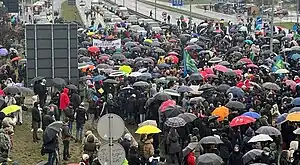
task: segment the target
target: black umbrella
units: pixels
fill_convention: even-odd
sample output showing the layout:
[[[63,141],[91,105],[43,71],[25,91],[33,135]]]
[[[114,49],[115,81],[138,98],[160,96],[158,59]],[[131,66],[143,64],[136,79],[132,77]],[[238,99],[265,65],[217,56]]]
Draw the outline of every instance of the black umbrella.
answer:
[[[189,79],[192,81],[199,81],[203,80],[203,78],[201,74],[197,73],[192,73],[194,74],[191,74]]]
[[[184,113],[184,111],[183,107],[176,105],[175,106],[171,106],[167,107],[163,113],[167,118],[179,116],[177,115]]]
[[[156,100],[165,101],[171,99],[171,96],[166,93],[160,92],[158,93],[153,96]]]
[[[288,113],[296,112],[300,112],[300,107],[295,107],[291,109],[290,109]]]
[[[15,86],[9,86],[3,89],[3,90],[6,94],[10,93],[8,94],[16,94],[21,93],[21,89],[20,91],[19,87]]]
[[[217,64],[221,65],[226,66],[232,65],[227,61],[223,61]]]
[[[203,137],[199,142],[201,144],[223,144],[223,142],[220,138],[213,136],[205,136],[207,137]]]
[[[83,62],[87,62],[91,61],[90,57],[82,56],[84,57],[79,58],[79,60],[77,60],[81,63]]]
[[[199,90],[202,91],[213,89],[216,88],[212,85],[207,83],[202,85],[199,87]]]
[[[111,57],[111,59],[116,60],[120,60],[121,61],[126,59],[126,58],[123,54],[119,53],[115,53],[117,54],[113,54]]]
[[[204,100],[205,102],[205,98],[201,97],[193,97],[195,98],[191,98],[189,101],[190,104],[198,104],[203,102]]]
[[[199,156],[196,161],[196,165],[222,165],[223,163],[223,162],[222,158],[217,155],[214,153],[206,153],[204,154]]]
[[[276,136],[281,135],[281,132],[277,129],[275,127],[269,126],[263,126],[261,127],[257,130],[254,132],[261,134],[266,134],[271,136],[274,135]]]
[[[118,84],[119,82],[114,79],[107,79],[103,81],[103,83],[112,84]]]
[[[265,83],[261,86],[266,89],[273,90],[277,91],[281,89],[280,86],[274,83],[268,82]]]
[[[34,95],[34,91],[32,89],[24,87],[19,87],[20,90],[23,96],[30,96]]]
[[[35,84],[35,82],[40,81],[46,77],[38,76],[36,77],[31,80],[31,84]]]
[[[0,98],[0,109],[2,107],[5,102],[6,101],[2,98]]]
[[[215,89],[220,92],[225,92],[223,93],[227,92],[227,91],[230,87],[230,86],[226,84],[222,84],[220,85]]]
[[[257,149],[253,149],[249,151],[242,157],[242,160],[244,165],[250,162],[251,161],[255,160],[257,157],[258,156],[260,156],[262,154],[263,150]]]
[[[55,87],[61,87],[66,85],[66,83],[64,79],[60,78],[55,78],[51,80],[51,85]]]
[[[68,89],[73,90],[78,90],[78,87],[73,84],[70,84],[66,86]]]
[[[192,122],[196,119],[198,118],[195,114],[191,113],[181,113],[183,114],[179,114],[178,117],[182,118],[187,122]]]
[[[183,86],[185,85],[181,86],[177,89],[178,92],[183,93],[193,91],[193,89],[188,86]]]
[[[141,52],[141,48],[139,47],[134,47],[130,49],[131,51],[136,52]]]
[[[240,109],[241,110],[246,108],[244,104],[238,101],[229,101],[225,106],[230,109],[234,109],[232,108],[236,109]]]
[[[154,51],[157,53],[166,53],[165,50],[164,50],[160,48],[156,48]]]
[[[87,55],[88,55],[88,50],[85,48],[79,48],[78,50],[78,54]]]
[[[148,87],[151,85],[149,83],[142,81],[137,81],[139,82],[135,82],[133,85],[133,87]]]
[[[166,126],[174,128],[177,128],[185,126],[186,122],[187,123],[184,119],[177,117],[170,117],[169,119],[168,117],[165,123]]]
[[[111,67],[107,64],[103,63],[98,65],[97,64],[96,68],[102,69],[106,69]]]

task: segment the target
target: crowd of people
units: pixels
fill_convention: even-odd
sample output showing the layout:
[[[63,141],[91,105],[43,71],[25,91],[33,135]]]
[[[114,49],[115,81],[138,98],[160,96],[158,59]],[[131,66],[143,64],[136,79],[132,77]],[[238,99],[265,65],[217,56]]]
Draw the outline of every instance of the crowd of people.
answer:
[[[195,23],[183,17],[178,19],[177,25],[163,24],[160,32],[152,32],[148,27],[144,33],[137,32],[126,23],[117,23],[112,27],[82,28],[78,29],[79,42],[78,59],[80,78],[77,84],[69,84],[59,78],[52,79],[48,84],[45,77],[37,77],[32,80],[34,97],[31,110],[32,120],[32,136],[34,144],[43,139],[41,154],[48,155],[47,165],[53,165],[59,163],[59,140],[63,143],[63,161],[70,160],[70,145],[82,145],[83,154],[80,163],[84,165],[98,165],[102,161],[97,159],[97,152],[102,143],[93,132],[97,126],[97,120],[106,113],[113,113],[121,116],[130,128],[138,128],[135,133],[140,137],[126,133],[119,141],[125,152],[124,165],[155,165],[162,164],[197,165],[249,165],[257,163],[271,165],[275,164],[290,165],[300,165],[299,135],[300,109],[300,84],[299,71],[300,47],[296,32],[291,31],[287,32],[280,28],[275,29],[275,34],[270,38],[271,28],[266,24],[262,27],[257,28],[256,34],[242,22],[225,25],[224,21],[218,22],[212,20]],[[23,125],[22,111],[28,109],[24,104],[24,93],[29,90],[21,85],[24,81],[24,64],[14,51],[1,47],[0,56],[10,56],[9,64],[1,68],[1,98],[0,163],[5,164],[9,161],[10,152],[13,146],[13,137],[16,124]],[[99,48],[92,45],[94,39],[109,41],[121,39],[120,47]],[[92,130],[84,130],[87,120],[91,120]],[[46,84],[56,88],[49,91]],[[43,137],[38,136],[39,131],[43,132]],[[70,143],[73,138],[76,144]]]

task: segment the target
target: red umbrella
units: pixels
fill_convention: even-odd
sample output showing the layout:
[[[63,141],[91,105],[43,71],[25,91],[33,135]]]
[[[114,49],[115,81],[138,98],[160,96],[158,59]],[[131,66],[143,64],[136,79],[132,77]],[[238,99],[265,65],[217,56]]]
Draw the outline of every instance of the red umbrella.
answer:
[[[285,81],[286,85],[290,87],[290,89],[295,90],[296,88],[296,84],[297,86],[296,82],[295,82],[292,80],[287,80]]]
[[[244,125],[251,123],[256,121],[254,118],[246,116],[237,116],[239,117],[235,117],[230,123],[230,127],[232,127]]]
[[[22,58],[18,56],[18,57],[13,58],[11,61],[12,62],[17,61],[21,59]]]
[[[89,46],[88,51],[94,53],[100,52],[100,49],[98,47],[94,46],[90,47]]]
[[[247,67],[250,68],[258,68],[258,66],[254,64],[248,64]]]
[[[176,101],[172,100],[168,100],[164,102],[163,102],[159,108],[161,112],[165,112],[166,108],[170,106],[175,106],[176,105]]]
[[[228,70],[228,68],[222,65],[217,65],[213,67],[215,68],[214,69],[218,70],[216,71],[227,72]]]
[[[173,55],[171,55],[167,57],[164,59],[169,59],[167,58],[171,59],[172,63],[177,64],[179,61],[178,57]]]
[[[109,59],[111,57],[109,56],[100,56],[99,59],[105,61]]]
[[[247,58],[243,58],[238,61],[246,63],[248,64],[252,64],[253,63],[251,59]]]
[[[177,42],[177,40],[175,39],[170,39],[169,42]]]
[[[213,72],[212,68],[205,68],[204,71],[208,74],[214,74],[214,70]]]
[[[170,52],[166,55],[171,56],[178,56],[178,53],[176,52]]]

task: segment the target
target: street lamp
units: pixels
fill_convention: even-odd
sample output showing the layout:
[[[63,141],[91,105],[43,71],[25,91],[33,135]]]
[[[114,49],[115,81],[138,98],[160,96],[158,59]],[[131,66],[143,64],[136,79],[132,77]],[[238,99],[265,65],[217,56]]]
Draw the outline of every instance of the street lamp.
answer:
[[[273,29],[274,23],[274,0],[272,0],[272,4],[271,17],[271,30],[270,45],[270,50],[273,51],[273,45],[274,31],[274,27]]]

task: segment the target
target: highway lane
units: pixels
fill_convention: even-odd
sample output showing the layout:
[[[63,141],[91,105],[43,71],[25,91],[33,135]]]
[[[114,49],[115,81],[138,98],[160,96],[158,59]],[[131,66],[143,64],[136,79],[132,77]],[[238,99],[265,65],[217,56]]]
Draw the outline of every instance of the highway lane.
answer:
[[[137,10],[138,12],[148,16],[150,15],[150,11],[152,10],[153,16],[154,17],[155,12],[155,7],[141,2],[137,2]],[[179,19],[182,14],[181,14],[174,12],[164,10],[160,8],[157,8],[157,19],[159,20],[163,20],[162,14],[163,12],[167,12],[170,16],[171,14],[171,22],[172,24],[176,24],[178,17]],[[135,0],[125,0],[125,6],[130,9],[133,10],[135,10]],[[117,4],[122,5],[123,5],[123,0],[116,0]],[[194,22],[195,22],[199,23],[203,21],[199,19],[193,18]],[[183,15],[186,17],[189,17],[188,12],[187,15]],[[113,0],[112,2],[114,2]]]
[[[76,5],[79,13],[85,26],[87,27],[90,26],[91,22],[90,15],[87,20],[85,14],[85,10],[91,9],[91,1],[93,0],[83,0],[86,4],[85,6],[80,6],[80,3],[82,0],[76,0]],[[96,27],[100,22],[103,26],[104,24],[103,18],[99,15],[96,14],[96,17],[95,22],[94,20]]]

